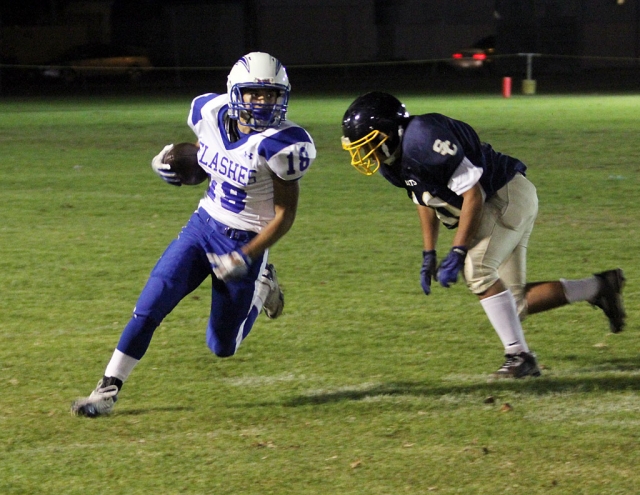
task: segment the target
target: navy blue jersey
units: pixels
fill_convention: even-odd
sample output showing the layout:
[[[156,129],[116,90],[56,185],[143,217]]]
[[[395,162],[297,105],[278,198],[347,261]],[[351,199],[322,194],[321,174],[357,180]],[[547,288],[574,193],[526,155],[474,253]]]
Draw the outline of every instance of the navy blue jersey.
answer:
[[[380,170],[385,179],[398,187],[405,188],[415,203],[434,208],[445,225],[451,228],[457,225],[463,198],[451,190],[448,185],[454,173],[465,157],[475,166],[482,169],[482,175],[479,181],[488,200],[518,173],[525,174],[526,166],[520,160],[495,151],[489,144],[481,142],[475,130],[468,124],[437,113],[431,113],[413,117],[409,122],[402,137],[402,157],[392,165],[381,165]]]

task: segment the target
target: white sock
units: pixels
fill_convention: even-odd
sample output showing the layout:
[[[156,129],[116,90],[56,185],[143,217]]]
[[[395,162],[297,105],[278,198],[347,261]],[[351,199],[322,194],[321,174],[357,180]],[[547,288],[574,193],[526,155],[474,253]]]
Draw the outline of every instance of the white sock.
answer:
[[[489,320],[500,338],[505,349],[505,354],[517,354],[521,352],[530,352],[525,339],[521,323],[517,311],[515,299],[509,289],[499,294],[480,300],[481,304]]]
[[[124,383],[139,360],[129,356],[116,349],[113,354],[105,370],[104,375],[108,377],[114,377],[119,379]]]
[[[597,294],[600,287],[599,280],[594,276],[588,278],[577,280],[572,280],[560,279],[565,295],[569,303],[592,300]]]

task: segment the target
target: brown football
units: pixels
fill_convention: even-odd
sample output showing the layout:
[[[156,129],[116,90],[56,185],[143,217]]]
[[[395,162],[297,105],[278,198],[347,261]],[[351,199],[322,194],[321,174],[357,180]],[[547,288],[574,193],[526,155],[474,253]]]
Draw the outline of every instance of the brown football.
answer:
[[[182,184],[187,185],[196,185],[205,181],[208,176],[207,174],[198,163],[197,154],[198,148],[194,143],[185,142],[183,143],[175,144],[167,153],[164,159],[164,163],[170,164],[172,170],[177,174]]]

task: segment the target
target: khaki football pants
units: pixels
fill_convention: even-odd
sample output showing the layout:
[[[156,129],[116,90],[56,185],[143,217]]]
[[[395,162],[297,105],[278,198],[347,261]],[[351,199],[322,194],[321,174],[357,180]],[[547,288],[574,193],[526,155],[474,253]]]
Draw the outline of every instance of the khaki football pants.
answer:
[[[482,294],[500,279],[514,295],[521,320],[525,318],[527,312],[525,295],[527,246],[538,211],[538,200],[535,186],[519,172],[515,177],[498,191],[484,206],[480,225],[466,257],[464,273],[468,288],[475,294]]]

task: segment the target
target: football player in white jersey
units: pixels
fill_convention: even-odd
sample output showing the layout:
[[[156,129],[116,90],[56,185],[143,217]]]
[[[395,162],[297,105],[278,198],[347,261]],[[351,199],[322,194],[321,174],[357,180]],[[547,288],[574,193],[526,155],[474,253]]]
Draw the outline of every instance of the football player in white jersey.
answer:
[[[207,346],[219,357],[233,356],[263,309],[268,318],[276,318],[283,312],[284,300],[273,265],[268,263],[268,249],[287,233],[295,220],[299,194],[299,180],[308,170],[316,155],[314,143],[307,130],[285,119],[291,87],[284,66],[268,53],[252,52],[239,59],[229,72],[226,94],[204,94],[193,99],[187,122],[197,137],[199,165],[209,174],[208,187],[196,210],[178,236],[167,248],[153,269],[100,381],[89,397],[76,400],[71,408],[73,414],[94,417],[111,412],[123,384],[146,351],[156,328],[181,300],[211,275],[212,281],[210,316],[206,332]],[[167,183],[180,186],[180,178],[163,159],[173,145],[167,145],[152,161],[152,169]]]

